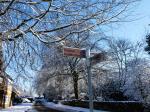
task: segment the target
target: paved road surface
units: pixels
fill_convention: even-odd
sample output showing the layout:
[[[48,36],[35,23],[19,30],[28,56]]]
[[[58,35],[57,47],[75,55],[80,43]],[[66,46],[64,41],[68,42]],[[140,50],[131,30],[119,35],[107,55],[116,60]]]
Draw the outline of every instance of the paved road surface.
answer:
[[[46,103],[45,105],[41,105],[35,106],[31,103],[25,103],[18,105],[10,107],[10,108],[5,109],[1,109],[0,112],[89,112],[89,109],[77,107],[65,106],[65,105],[50,103]],[[94,112],[107,112],[105,111],[95,110]]]

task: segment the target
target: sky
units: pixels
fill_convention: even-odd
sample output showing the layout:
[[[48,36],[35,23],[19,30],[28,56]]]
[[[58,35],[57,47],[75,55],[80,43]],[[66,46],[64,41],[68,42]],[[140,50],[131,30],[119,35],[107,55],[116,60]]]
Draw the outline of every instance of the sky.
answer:
[[[119,23],[119,25],[115,28],[112,29],[110,35],[111,33],[111,36],[119,38],[125,38],[133,42],[139,41],[143,41],[141,40],[144,39],[147,32],[150,31],[150,24],[149,26],[150,22],[150,0],[142,0],[131,9],[133,12],[131,14],[132,16],[130,17],[136,20],[129,22]],[[11,74],[12,72],[11,70],[7,70],[8,74]],[[30,74],[35,74],[31,71],[28,71],[32,73]]]
[[[150,22],[150,0],[141,0],[139,3],[134,6],[131,10],[133,10],[132,14],[131,12],[132,17],[131,18],[135,19],[134,21],[121,23],[117,26],[119,27],[111,30],[113,31],[111,33],[113,37],[121,38],[125,38],[132,41],[133,42],[140,41],[145,38],[146,33],[148,33],[148,29],[150,32],[150,24],[149,26]]]

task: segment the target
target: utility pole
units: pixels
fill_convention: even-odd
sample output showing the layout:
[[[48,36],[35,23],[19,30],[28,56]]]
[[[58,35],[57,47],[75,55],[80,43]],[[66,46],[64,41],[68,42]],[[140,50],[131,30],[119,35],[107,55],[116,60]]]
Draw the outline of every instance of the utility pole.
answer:
[[[92,87],[91,74],[91,64],[90,53],[90,49],[89,47],[86,51],[86,56],[87,68],[88,82],[88,90],[89,100],[89,104],[90,112],[93,112],[93,94]]]

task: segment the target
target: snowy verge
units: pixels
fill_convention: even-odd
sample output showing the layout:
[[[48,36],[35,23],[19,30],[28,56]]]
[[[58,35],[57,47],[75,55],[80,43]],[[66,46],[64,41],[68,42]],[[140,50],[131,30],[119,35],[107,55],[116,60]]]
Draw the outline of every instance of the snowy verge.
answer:
[[[18,105],[12,106],[10,107],[5,109],[1,109],[0,112],[24,112],[30,109],[32,109],[32,105],[34,104],[31,103],[23,103]]]

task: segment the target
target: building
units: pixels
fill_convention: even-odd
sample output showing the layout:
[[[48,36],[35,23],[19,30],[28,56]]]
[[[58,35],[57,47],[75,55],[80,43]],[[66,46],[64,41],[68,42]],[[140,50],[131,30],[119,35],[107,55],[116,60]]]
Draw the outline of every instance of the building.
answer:
[[[5,75],[0,75],[0,108],[6,108],[12,105],[14,97],[19,93],[14,89],[13,84],[13,80],[10,76],[5,73]]]

